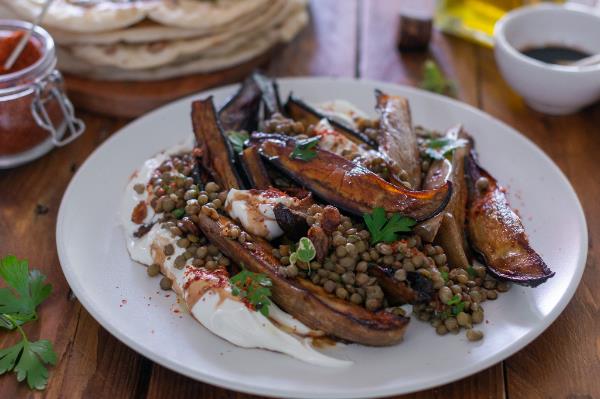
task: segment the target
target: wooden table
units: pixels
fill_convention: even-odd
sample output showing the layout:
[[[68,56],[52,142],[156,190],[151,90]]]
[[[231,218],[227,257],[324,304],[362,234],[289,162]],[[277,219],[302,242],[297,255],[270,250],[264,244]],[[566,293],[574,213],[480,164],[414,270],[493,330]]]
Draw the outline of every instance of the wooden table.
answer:
[[[487,112],[521,131],[545,151],[567,175],[582,201],[590,230],[590,245],[586,271],[574,298],[556,322],[533,343],[505,361],[466,379],[434,389],[409,395],[402,398],[550,398],[591,399],[600,397],[600,205],[600,106],[596,105],[572,116],[549,117],[530,110],[507,86],[499,74],[491,50],[436,33],[429,52],[400,54],[394,47],[397,12],[400,8],[422,5],[422,0],[315,0],[312,5],[313,23],[292,45],[282,50],[268,70],[276,76],[315,75],[358,77],[417,86],[421,78],[423,60],[432,57],[441,65],[445,73],[458,83],[458,98]],[[73,174],[95,148],[127,122],[89,114],[82,114],[88,128],[86,134],[71,145],[54,151],[38,161],[16,169],[0,172],[0,255],[11,253],[30,260],[31,265],[44,271],[54,286],[54,293],[41,308],[41,320],[26,327],[31,338],[43,337],[53,340],[59,359],[58,365],[52,369],[49,386],[44,393],[32,393],[11,374],[0,378],[0,398],[38,397],[63,398],[248,398],[252,396],[232,392],[186,378],[155,364],[122,344],[101,327],[72,296],[60,268],[55,245],[55,222],[61,198]],[[12,340],[13,334],[0,333],[0,346],[5,346]],[[35,212],[38,204],[49,207],[48,213]]]

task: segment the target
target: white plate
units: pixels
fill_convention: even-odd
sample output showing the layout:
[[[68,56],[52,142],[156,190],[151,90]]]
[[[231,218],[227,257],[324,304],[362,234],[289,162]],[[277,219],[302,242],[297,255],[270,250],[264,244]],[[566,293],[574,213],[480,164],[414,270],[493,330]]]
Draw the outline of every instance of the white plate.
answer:
[[[335,355],[356,362],[349,369],[327,369],[305,364],[283,355],[261,350],[240,349],[211,334],[189,316],[174,312],[175,297],[158,291],[158,279],[148,278],[143,267],[129,260],[116,212],[129,176],[143,161],[162,149],[169,147],[191,134],[190,107],[191,99],[213,94],[218,104],[234,91],[234,87],[221,88],[175,102],[138,119],[107,140],[79,169],[65,193],[60,209],[56,233],[58,252],[64,273],[77,298],[99,323],[124,343],[153,361],[192,378],[235,390],[280,397],[362,398],[405,393],[428,388],[459,379],[484,369],[508,357],[529,343],[550,325],[569,302],[580,280],[585,264],[588,244],[586,222],[577,196],[561,171],[541,150],[513,129],[472,107],[432,93],[385,83],[325,78],[279,79],[283,97],[291,90],[306,101],[315,102],[336,98],[346,99],[373,113],[375,88],[409,97],[415,123],[441,130],[461,122],[475,138],[482,165],[508,187],[512,205],[520,211],[533,246],[557,275],[536,289],[515,286],[496,301],[487,301],[484,305],[487,322],[481,325],[486,337],[477,343],[468,343],[464,334],[439,337],[429,325],[412,319],[402,344],[385,348],[374,348],[357,345],[340,346],[331,352]]]

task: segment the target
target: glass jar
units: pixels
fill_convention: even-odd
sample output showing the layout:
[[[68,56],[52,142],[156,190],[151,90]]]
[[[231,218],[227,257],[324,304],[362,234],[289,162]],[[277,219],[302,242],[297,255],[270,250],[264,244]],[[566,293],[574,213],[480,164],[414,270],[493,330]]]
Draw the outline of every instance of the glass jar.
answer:
[[[55,146],[62,146],[68,144],[82,134],[85,128],[84,123],[75,117],[73,107],[65,94],[62,76],[55,68],[56,60],[54,41],[44,29],[36,26],[29,40],[40,50],[41,57],[31,65],[21,70],[6,74],[0,74],[0,168],[13,167],[32,160],[45,154]],[[31,28],[31,23],[15,20],[0,20],[0,38],[17,31],[25,31]]]

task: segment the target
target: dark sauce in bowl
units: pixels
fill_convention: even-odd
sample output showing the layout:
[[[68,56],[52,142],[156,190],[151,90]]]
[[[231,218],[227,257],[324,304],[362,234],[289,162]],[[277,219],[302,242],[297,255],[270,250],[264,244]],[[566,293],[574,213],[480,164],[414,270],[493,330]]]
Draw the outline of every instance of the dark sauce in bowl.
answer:
[[[581,50],[564,46],[552,45],[547,46],[528,48],[521,50],[522,54],[540,61],[551,64],[566,65],[590,56],[591,54]]]

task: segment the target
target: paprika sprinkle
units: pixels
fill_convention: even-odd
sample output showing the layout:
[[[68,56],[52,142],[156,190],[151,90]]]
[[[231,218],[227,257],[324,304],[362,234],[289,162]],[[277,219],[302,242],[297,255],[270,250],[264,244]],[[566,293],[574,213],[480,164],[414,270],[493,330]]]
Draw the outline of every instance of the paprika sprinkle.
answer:
[[[30,39],[17,59],[11,68],[7,70],[4,68],[4,64],[15,48],[25,33],[22,31],[15,31],[5,37],[0,37],[0,74],[8,74],[16,72],[26,68],[32,65],[41,58],[41,52],[38,46]]]

